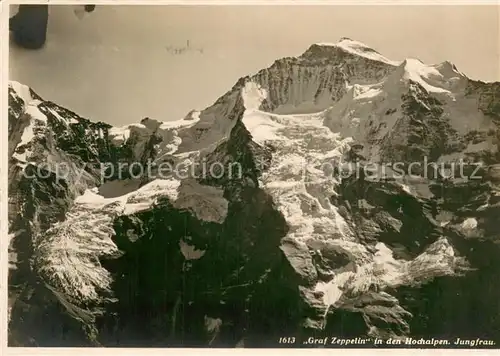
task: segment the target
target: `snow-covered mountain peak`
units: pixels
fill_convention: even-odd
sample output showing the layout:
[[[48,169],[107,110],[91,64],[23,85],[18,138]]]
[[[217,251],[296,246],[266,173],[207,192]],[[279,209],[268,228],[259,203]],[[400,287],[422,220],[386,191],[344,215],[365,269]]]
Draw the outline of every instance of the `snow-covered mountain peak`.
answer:
[[[322,42],[316,43],[307,50],[304,55],[308,54],[308,52],[315,52],[316,47],[320,47],[323,51],[320,52],[324,55],[330,52],[340,51],[348,54],[365,58],[374,61],[382,62],[390,65],[397,66],[399,62],[391,60],[383,56],[379,52],[363,43],[346,37],[342,37],[337,43],[332,43]]]
[[[9,84],[10,88],[15,92],[24,103],[28,105],[32,103],[32,102],[37,100],[33,97],[31,89],[26,85],[20,83],[16,81],[10,81]]]
[[[460,71],[458,69],[455,64],[449,61],[445,61],[438,64],[431,66],[437,69],[442,75],[449,78],[456,77],[465,77],[465,75]]]
[[[456,77],[461,77],[464,75],[459,72],[455,65],[449,61],[445,61],[441,63],[434,65],[428,65],[422,62],[421,60],[413,58],[406,58],[400,65],[404,70],[404,76],[411,77],[412,75],[416,75],[427,78],[427,79],[438,78],[445,80],[449,80]]]
[[[464,88],[467,78],[460,72],[456,68],[452,63],[447,61],[434,65],[428,65],[417,59],[413,58],[406,58],[391,74],[385,82],[384,87],[388,92],[401,91],[401,84],[404,88],[411,82],[417,83],[423,87],[427,92],[435,94],[446,94],[448,95]]]

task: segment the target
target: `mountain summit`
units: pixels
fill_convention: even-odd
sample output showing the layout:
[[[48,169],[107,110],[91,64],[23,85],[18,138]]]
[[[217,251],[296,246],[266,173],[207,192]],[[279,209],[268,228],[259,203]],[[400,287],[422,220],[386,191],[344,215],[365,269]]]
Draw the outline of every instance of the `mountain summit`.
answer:
[[[377,61],[392,65],[398,65],[399,63],[395,61],[391,61],[383,56],[378,52],[363,43],[351,39],[346,37],[342,37],[337,43],[317,43],[311,46],[305,54],[311,51],[314,51],[315,47],[320,47],[322,53],[326,54],[333,51],[342,52],[352,55],[358,56],[375,61]]]
[[[449,62],[429,66],[413,58],[396,63],[357,41],[344,38],[336,44],[314,44],[300,56],[278,59],[268,68],[242,78],[210,107],[173,122],[145,118],[137,124],[117,128],[102,122],[94,122],[37,95],[33,89],[12,80],[9,84],[9,344],[23,346],[218,346],[273,347],[284,334],[303,342],[310,336],[401,338],[455,337],[500,340],[500,286],[498,260],[500,253],[498,219],[500,212],[500,83],[487,83],[471,80]],[[428,173],[426,163],[443,168]],[[208,175],[203,167],[219,167]],[[176,169],[164,171],[165,164]]]

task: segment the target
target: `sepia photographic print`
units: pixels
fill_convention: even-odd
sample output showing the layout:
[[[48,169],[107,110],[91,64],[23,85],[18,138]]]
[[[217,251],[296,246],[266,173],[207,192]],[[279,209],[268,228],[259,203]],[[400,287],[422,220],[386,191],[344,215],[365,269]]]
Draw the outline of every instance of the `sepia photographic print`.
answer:
[[[8,56],[8,134],[8,156],[1,171],[8,184],[7,215],[2,248],[8,251],[7,331],[9,347],[174,348],[497,349],[500,344],[500,47],[499,3],[459,5],[339,5],[272,4],[169,4],[93,3],[55,4],[46,2],[3,4],[9,13]]]

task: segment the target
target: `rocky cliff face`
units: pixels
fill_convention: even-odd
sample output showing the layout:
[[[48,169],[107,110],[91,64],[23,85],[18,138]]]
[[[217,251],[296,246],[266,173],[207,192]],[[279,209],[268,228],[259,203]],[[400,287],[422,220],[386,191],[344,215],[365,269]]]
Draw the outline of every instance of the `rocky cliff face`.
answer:
[[[90,121],[39,96],[21,83],[9,83],[9,216],[10,258],[9,291],[10,309],[9,336],[11,345],[26,346],[278,346],[277,339],[285,334],[302,339],[310,336],[421,337],[482,337],[500,341],[500,282],[496,259],[500,256],[498,218],[500,212],[499,83],[473,82],[449,62],[431,66],[412,59],[395,63],[365,45],[347,38],[335,44],[314,44],[302,56],[277,60],[272,66],[240,80],[210,107],[173,123],[146,118],[138,124],[120,128]],[[376,164],[376,175],[365,167]],[[205,167],[217,167],[207,173]]]

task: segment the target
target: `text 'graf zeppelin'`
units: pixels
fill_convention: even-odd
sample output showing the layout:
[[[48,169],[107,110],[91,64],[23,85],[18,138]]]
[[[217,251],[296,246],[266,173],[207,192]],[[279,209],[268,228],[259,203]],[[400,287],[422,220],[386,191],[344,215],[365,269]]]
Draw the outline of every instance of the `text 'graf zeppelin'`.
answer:
[[[382,339],[378,338],[364,338],[360,337],[352,338],[326,337],[320,338],[314,337],[310,337],[303,340],[299,340],[294,337],[281,337],[278,341],[279,344],[286,345],[296,345],[298,348],[300,345],[313,346],[351,347],[388,346],[413,347],[435,347],[440,348],[452,347],[456,348],[479,347],[492,347],[496,345],[495,341],[477,338],[473,339],[465,339],[457,338],[452,340],[448,339],[444,339],[430,338],[431,339],[406,337]]]

